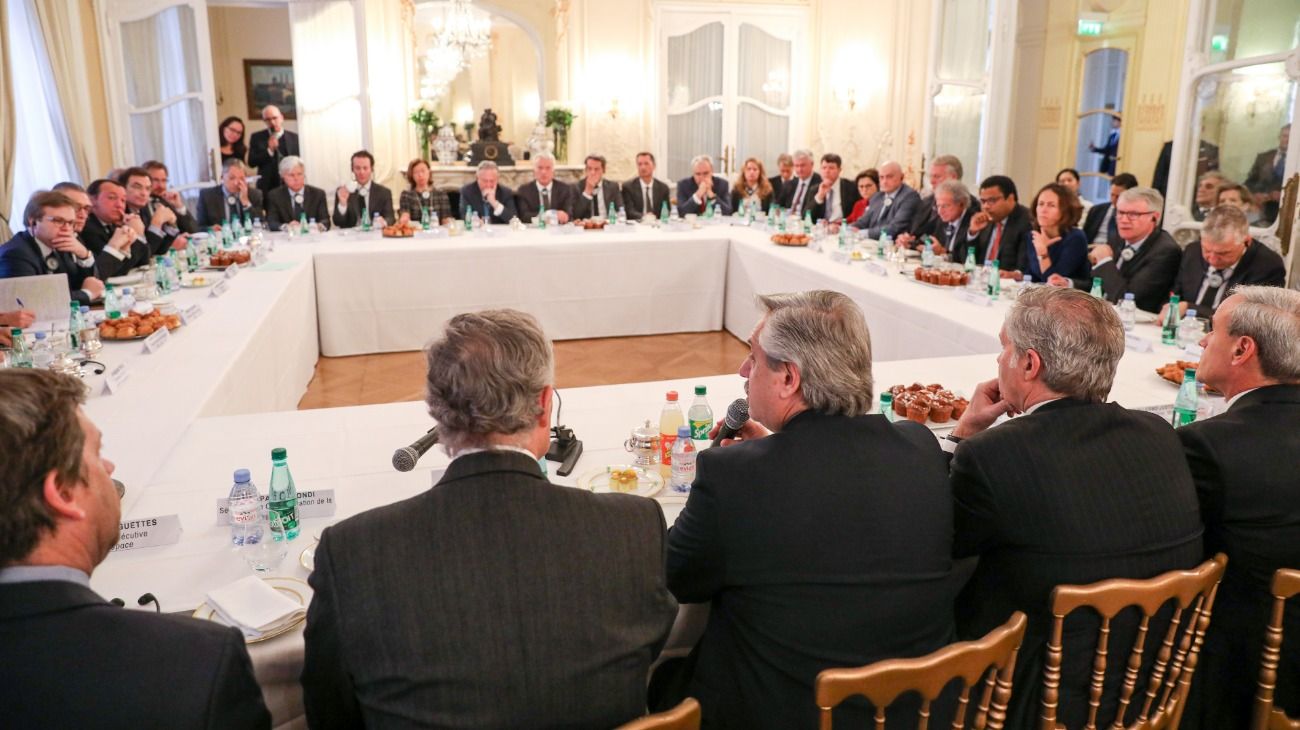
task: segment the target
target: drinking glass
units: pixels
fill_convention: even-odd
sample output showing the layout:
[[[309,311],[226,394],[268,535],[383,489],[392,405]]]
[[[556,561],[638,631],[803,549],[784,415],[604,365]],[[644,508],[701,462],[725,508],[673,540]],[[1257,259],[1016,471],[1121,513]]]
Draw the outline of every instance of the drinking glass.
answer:
[[[276,570],[287,554],[288,550],[288,542],[285,538],[283,527],[278,515],[268,510],[260,513],[259,521],[263,528],[262,536],[255,544],[239,546],[238,550],[249,567],[257,573],[270,573]]]

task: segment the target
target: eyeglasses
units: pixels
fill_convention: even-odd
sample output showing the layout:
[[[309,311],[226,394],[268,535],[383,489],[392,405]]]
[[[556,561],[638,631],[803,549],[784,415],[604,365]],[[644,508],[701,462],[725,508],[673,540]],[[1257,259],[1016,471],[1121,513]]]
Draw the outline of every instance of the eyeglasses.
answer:
[[[981,204],[986,206],[995,204],[1005,199],[1005,196],[1001,196],[996,197],[984,198],[979,198],[979,201]]]
[[[66,219],[54,216],[47,216],[42,219],[58,228],[70,228],[75,226],[76,222],[75,220]]]
[[[1145,216],[1157,214],[1153,211],[1131,211],[1117,210],[1115,214],[1117,219],[1138,220]]]

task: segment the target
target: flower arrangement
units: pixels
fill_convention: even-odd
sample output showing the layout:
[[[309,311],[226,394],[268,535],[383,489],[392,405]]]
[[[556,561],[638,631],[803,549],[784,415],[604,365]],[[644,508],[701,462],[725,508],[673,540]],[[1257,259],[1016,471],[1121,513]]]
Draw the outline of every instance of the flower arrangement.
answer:
[[[554,147],[556,159],[562,162],[567,161],[567,137],[568,131],[576,117],[569,104],[558,101],[550,101],[545,104],[545,124],[553,130],[555,142]]]
[[[440,119],[434,111],[434,102],[425,100],[410,114],[409,119],[416,127],[421,151],[421,159],[430,160],[430,144],[440,126]]]

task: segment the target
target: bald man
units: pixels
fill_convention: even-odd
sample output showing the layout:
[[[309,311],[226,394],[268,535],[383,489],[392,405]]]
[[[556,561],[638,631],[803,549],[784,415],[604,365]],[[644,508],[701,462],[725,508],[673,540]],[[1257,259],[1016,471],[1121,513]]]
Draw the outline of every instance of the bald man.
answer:
[[[267,128],[253,134],[250,139],[248,164],[258,170],[257,189],[268,192],[282,184],[278,172],[279,162],[286,157],[301,155],[298,137],[294,132],[284,129],[284,116],[280,109],[272,104],[262,109],[262,118]]]
[[[871,199],[866,210],[860,218],[852,224],[856,228],[865,229],[869,238],[878,239],[883,232],[896,239],[902,233],[911,232],[913,224],[922,208],[919,194],[903,182],[903,171],[899,162],[889,161],[879,166],[880,189]]]

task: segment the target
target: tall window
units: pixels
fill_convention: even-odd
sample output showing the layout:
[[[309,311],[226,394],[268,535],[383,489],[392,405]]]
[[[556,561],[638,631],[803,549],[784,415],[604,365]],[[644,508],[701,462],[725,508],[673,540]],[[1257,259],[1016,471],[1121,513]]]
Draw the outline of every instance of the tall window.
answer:
[[[62,109],[57,93],[43,36],[32,0],[0,0],[7,3],[9,52],[9,75],[13,86],[14,110],[16,128],[11,230],[22,229],[21,215],[30,195],[38,189],[46,189],[61,181],[78,180]]]
[[[993,0],[941,0],[937,4],[939,41],[935,47],[938,56],[932,59],[931,94],[928,124],[927,159],[940,155],[956,155],[963,163],[966,184],[972,185],[979,180],[989,96],[988,82],[991,58]]]
[[[1084,71],[1074,165],[1081,172],[1080,193],[1086,200],[1096,203],[1108,200],[1110,179],[1117,171],[1114,160],[1122,127],[1120,123],[1123,109],[1128,52],[1122,49],[1103,48],[1087,54],[1084,60]]]

